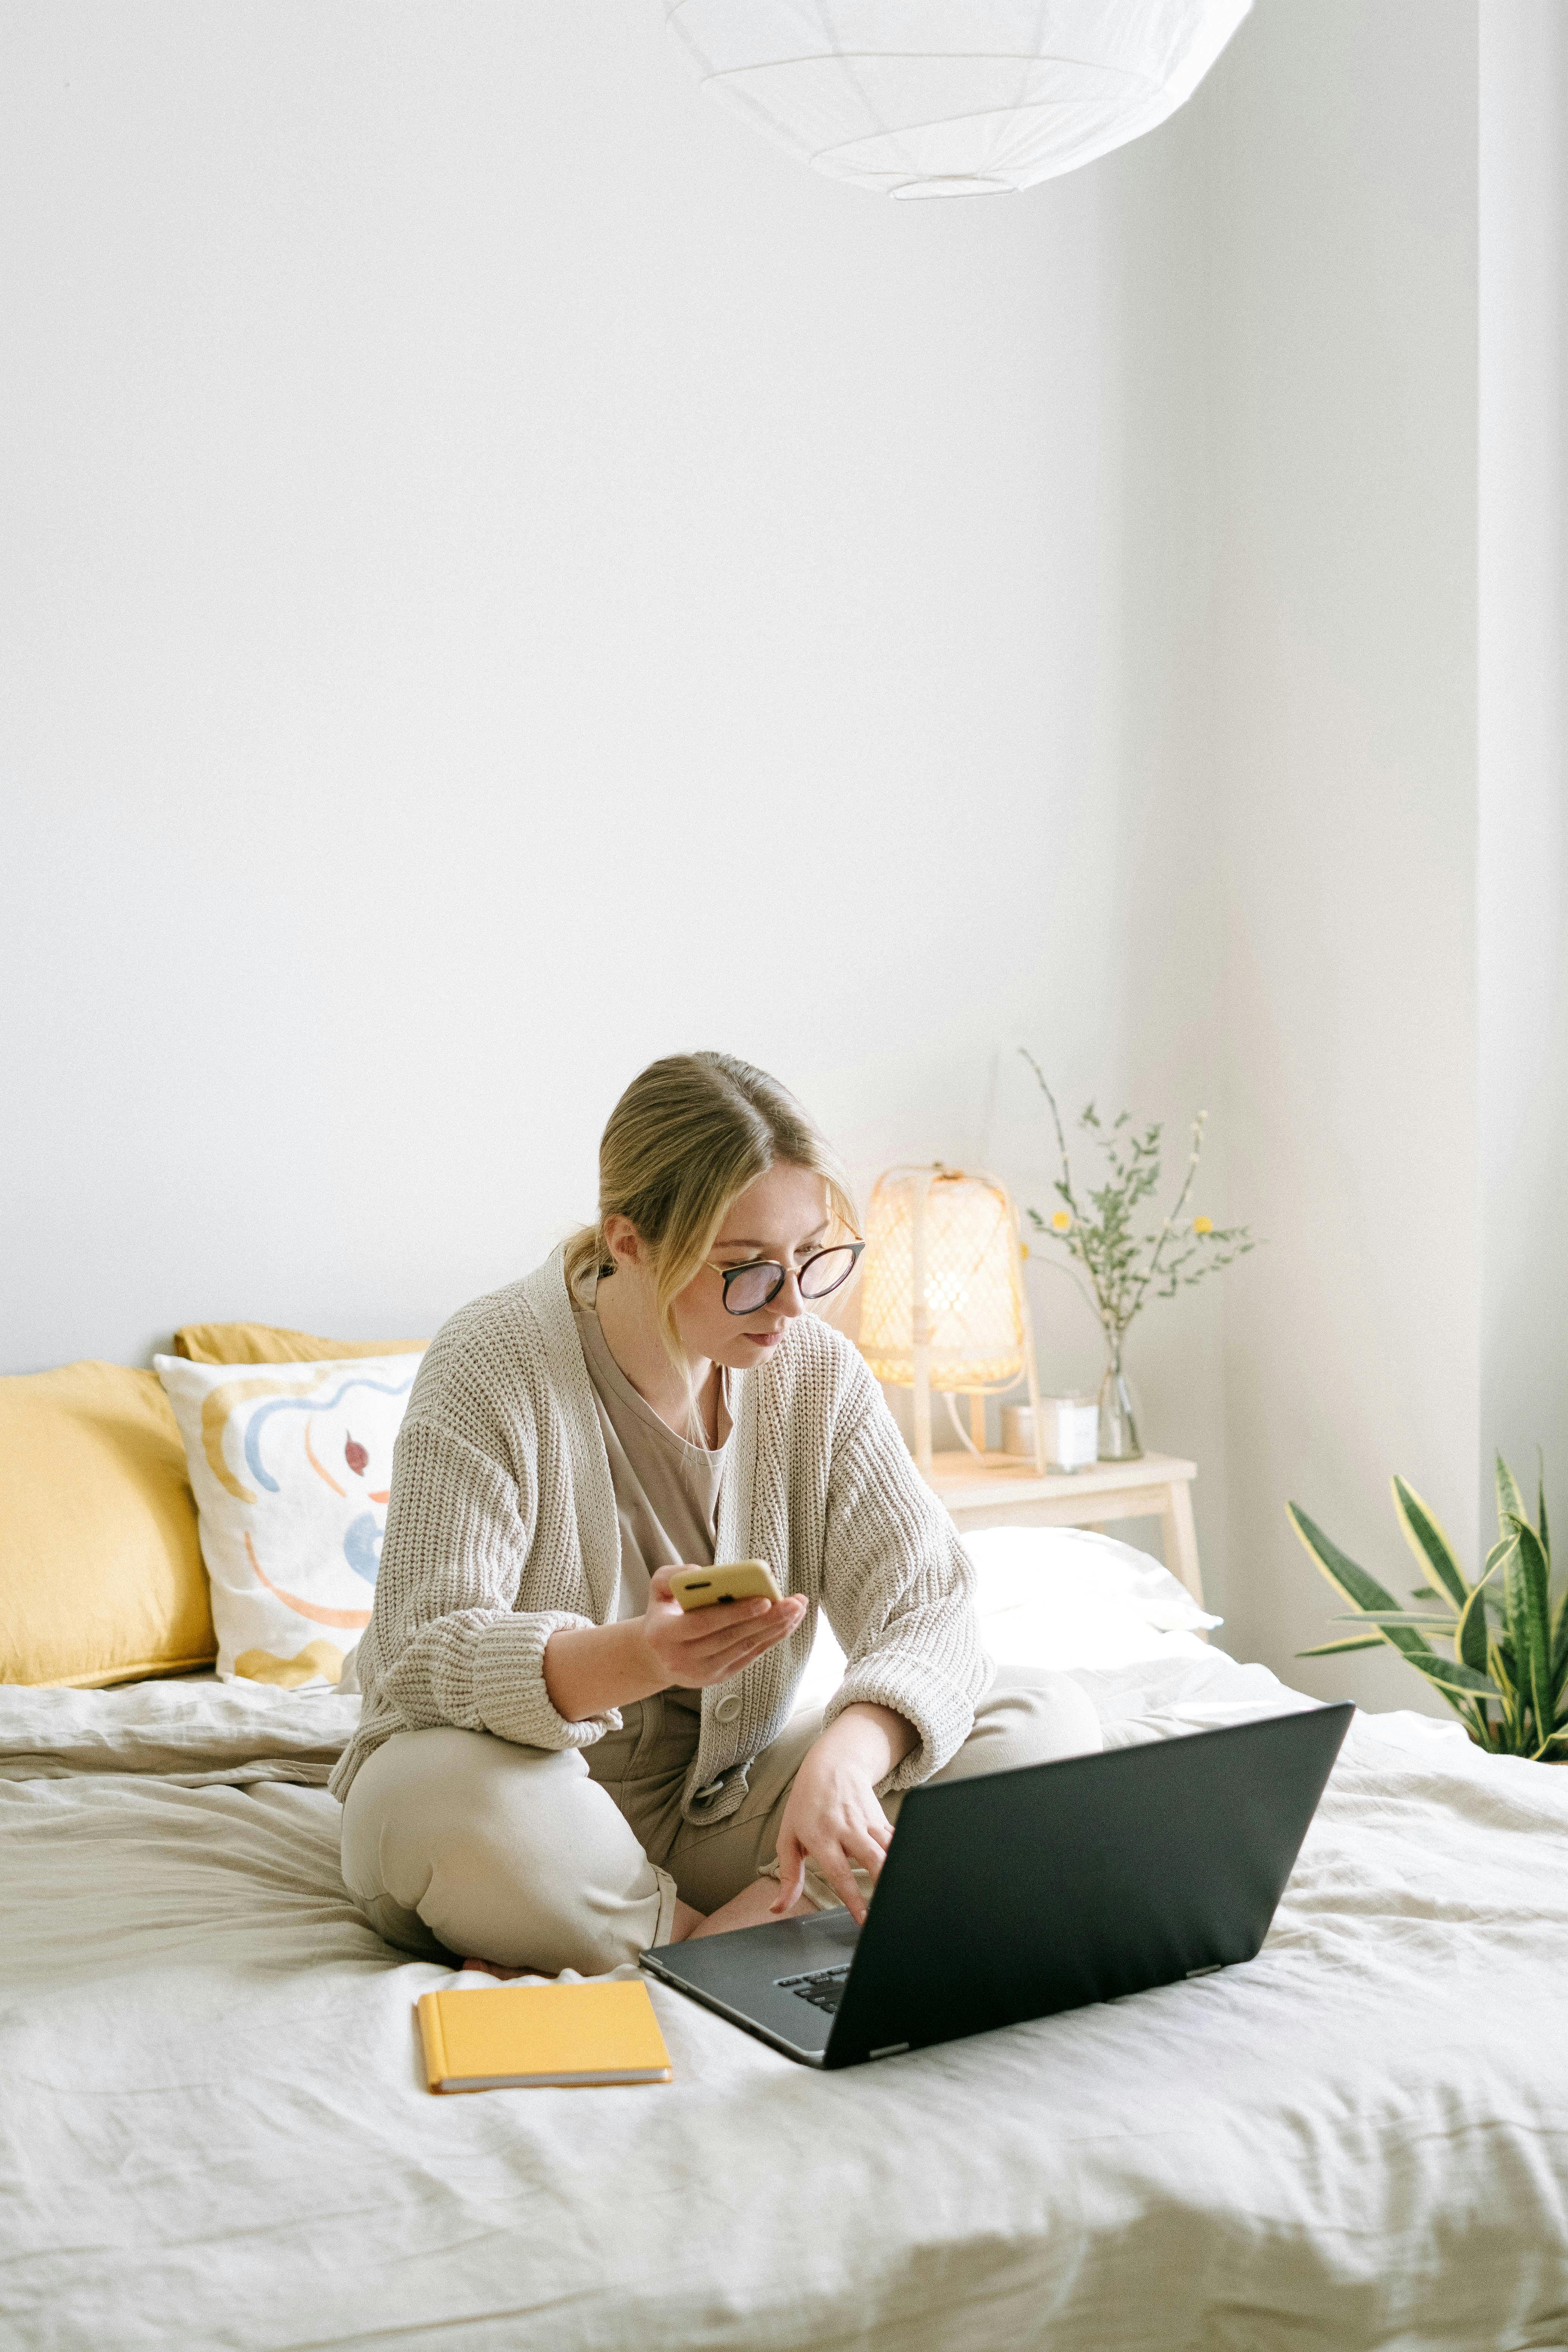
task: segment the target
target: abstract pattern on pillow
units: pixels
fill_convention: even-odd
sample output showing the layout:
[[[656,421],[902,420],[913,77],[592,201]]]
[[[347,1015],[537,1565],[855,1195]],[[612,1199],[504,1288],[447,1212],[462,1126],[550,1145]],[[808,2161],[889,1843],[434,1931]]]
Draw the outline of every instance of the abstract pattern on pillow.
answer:
[[[153,1360],[179,1424],[198,1509],[203,1555],[210,1580],[220,1674],[290,1686],[339,1680],[345,1659],[369,1622],[385,1523],[394,1444],[420,1359],[402,1352],[387,1357],[244,1366],[201,1364],[165,1355]]]

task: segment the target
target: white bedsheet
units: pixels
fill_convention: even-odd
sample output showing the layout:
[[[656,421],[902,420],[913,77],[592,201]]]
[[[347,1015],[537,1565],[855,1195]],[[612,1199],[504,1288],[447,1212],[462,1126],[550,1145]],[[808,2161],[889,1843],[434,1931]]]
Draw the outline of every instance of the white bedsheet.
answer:
[[[0,2344],[25,2352],[386,2347],[386,2352],[629,2352],[629,2347],[1105,2352],[1563,2347],[1568,2333],[1568,1773],[1480,1758],[1457,1732],[1414,1717],[1358,1717],[1262,1956],[1226,1975],[829,2077],[803,2071],[658,1985],[653,1990],[677,2071],[671,2087],[429,2097],[418,2071],[410,2005],[442,1972],[396,1958],[353,1913],[337,1874],[337,1809],[311,1776],[353,1715],[351,1699],[184,1684],[100,1694],[0,1695]],[[1270,1675],[1210,1651],[1082,1675],[1118,1743],[1294,1704]]]

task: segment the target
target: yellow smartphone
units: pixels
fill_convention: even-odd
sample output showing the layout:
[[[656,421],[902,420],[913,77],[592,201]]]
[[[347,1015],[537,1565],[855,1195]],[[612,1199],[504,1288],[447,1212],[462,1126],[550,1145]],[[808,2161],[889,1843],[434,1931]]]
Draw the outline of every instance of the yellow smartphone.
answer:
[[[777,1601],[782,1598],[766,1561],[752,1560],[717,1565],[710,1569],[691,1568],[679,1570],[671,1577],[671,1589],[682,1610],[689,1612],[716,1605],[757,1599]]]

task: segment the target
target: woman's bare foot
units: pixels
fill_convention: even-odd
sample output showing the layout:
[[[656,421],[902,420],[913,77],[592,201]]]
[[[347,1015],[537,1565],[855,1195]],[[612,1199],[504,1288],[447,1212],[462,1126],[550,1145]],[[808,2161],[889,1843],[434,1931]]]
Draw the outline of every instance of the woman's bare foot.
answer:
[[[691,1939],[773,1922],[774,1916],[773,1906],[779,1895],[778,1881],[762,1877],[689,1931]],[[784,1916],[798,1917],[815,1915],[816,1906],[804,1895]]]

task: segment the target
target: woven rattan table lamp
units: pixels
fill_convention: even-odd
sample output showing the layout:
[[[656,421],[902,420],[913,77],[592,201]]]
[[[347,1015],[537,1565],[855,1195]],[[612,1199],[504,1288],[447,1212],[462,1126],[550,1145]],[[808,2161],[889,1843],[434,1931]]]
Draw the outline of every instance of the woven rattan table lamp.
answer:
[[[859,1347],[874,1375],[885,1383],[912,1387],[916,1463],[927,1474],[932,1465],[931,1405],[932,1391],[970,1394],[973,1444],[984,1451],[984,1399],[1026,1379],[1033,1414],[1037,1466],[1044,1472],[1044,1436],[1016,1218],[1005,1189],[997,1179],[935,1165],[889,1170],[876,1183],[868,1216]]]

